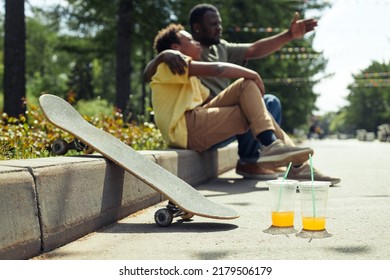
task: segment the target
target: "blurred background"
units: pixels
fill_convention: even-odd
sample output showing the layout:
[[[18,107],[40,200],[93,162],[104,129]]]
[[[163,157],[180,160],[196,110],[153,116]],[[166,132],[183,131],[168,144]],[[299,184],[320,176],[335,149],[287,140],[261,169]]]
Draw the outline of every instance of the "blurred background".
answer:
[[[0,73],[4,78],[0,80],[0,112],[15,117],[25,114],[26,109],[37,103],[37,98],[43,93],[51,93],[65,98],[85,114],[90,115],[101,113],[109,114],[120,112],[125,120],[139,123],[153,122],[153,111],[151,107],[149,86],[143,82],[142,73],[145,66],[155,54],[152,48],[153,40],[157,32],[171,22],[181,23],[189,30],[188,15],[191,8],[201,2],[190,0],[117,0],[113,1],[97,0],[1,0],[0,21],[1,42],[0,47],[1,58]],[[390,28],[390,17],[386,16],[390,10],[390,3],[386,0],[345,0],[331,1],[309,0],[240,0],[210,0],[220,11],[223,22],[223,38],[231,42],[250,42],[276,34],[288,28],[295,12],[300,12],[302,18],[315,17],[318,21],[317,31],[309,33],[303,38],[292,42],[266,58],[249,62],[248,66],[258,72],[264,80],[268,93],[273,93],[281,99],[283,108],[283,119],[282,126],[287,132],[317,138],[332,137],[345,138],[357,136],[357,130],[371,132],[377,137],[379,126],[390,122]],[[15,80],[19,74],[21,77],[15,87]]]

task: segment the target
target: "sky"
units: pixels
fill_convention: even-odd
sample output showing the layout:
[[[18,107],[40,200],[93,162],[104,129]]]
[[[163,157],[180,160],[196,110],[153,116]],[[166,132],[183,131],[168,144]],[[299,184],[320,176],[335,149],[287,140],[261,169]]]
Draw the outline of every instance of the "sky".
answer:
[[[326,74],[334,74],[329,78],[323,79],[315,86],[314,91],[319,94],[316,105],[320,109],[316,113],[320,115],[329,112],[336,111],[347,105],[345,98],[349,93],[347,86],[352,83],[353,79],[352,75],[360,72],[366,68],[374,61],[390,63],[390,0],[328,0],[332,3],[332,7],[322,12],[315,32],[315,36],[313,46],[316,51],[322,51],[324,56],[328,61],[326,70]],[[28,0],[32,5],[43,6],[66,2],[62,0]],[[312,14],[307,14],[306,17],[313,17],[318,15],[314,13]]]
[[[319,109],[318,114],[322,114],[327,112],[336,111],[347,104],[345,98],[349,93],[347,86],[352,83],[353,79],[352,74],[359,73],[370,65],[374,61],[390,63],[390,0],[333,0],[332,7],[324,12],[318,22],[318,26],[315,32],[315,36],[313,47],[316,51],[323,51],[323,55],[328,61],[326,73],[335,73],[331,78],[324,79],[313,89],[320,94],[316,104]]]

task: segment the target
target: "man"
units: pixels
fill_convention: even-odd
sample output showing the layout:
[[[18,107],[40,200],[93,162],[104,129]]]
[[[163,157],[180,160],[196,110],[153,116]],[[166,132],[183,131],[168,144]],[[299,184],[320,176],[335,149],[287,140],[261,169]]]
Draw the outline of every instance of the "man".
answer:
[[[202,50],[202,61],[215,62],[227,62],[242,65],[249,59],[256,59],[269,55],[291,41],[313,30],[318,23],[313,19],[299,20],[299,14],[295,13],[294,18],[290,25],[289,29],[271,37],[261,39],[252,43],[239,43],[241,44],[230,43],[221,39],[222,31],[222,20],[217,8],[208,4],[198,4],[190,11],[190,25],[193,38],[201,44]],[[264,178],[264,174],[269,174],[271,171],[259,162],[259,142],[254,139],[250,132],[226,140],[223,144],[228,144],[237,138],[239,147],[239,160],[236,167],[236,172],[241,175],[247,178]],[[171,52],[157,57],[149,64],[145,70],[145,78],[149,81],[158,64],[163,61],[168,64],[173,73],[183,74],[185,70],[186,64],[182,56]],[[229,85],[231,79],[218,77],[200,77],[204,85],[209,88],[212,95],[216,95]],[[292,167],[289,175],[289,179],[307,180],[311,179],[310,166],[307,164]],[[281,110],[277,98],[271,95],[265,95],[264,100],[267,107],[276,120],[281,114]],[[316,169],[314,175],[317,180],[330,181],[334,184],[338,183],[341,179],[323,175]]]

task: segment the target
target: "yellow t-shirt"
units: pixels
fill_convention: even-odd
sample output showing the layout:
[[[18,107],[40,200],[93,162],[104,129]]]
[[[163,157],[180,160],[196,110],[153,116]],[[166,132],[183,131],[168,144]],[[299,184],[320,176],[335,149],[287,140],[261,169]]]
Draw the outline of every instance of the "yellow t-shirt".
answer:
[[[200,105],[206,100],[209,95],[209,89],[203,86],[197,77],[190,77],[188,74],[188,66],[186,69],[186,73],[182,75],[173,74],[165,63],[160,63],[155,74],[152,78],[150,85],[152,92],[152,103],[156,124],[168,145],[174,147],[187,148],[187,142],[188,136],[185,116],[185,112],[193,109]],[[187,64],[191,63],[191,58],[187,57]]]

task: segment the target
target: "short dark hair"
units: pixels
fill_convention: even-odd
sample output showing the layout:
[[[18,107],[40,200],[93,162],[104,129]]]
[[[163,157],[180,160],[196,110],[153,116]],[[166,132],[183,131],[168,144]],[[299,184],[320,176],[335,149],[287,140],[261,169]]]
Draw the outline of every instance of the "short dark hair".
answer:
[[[171,24],[165,28],[161,29],[156,36],[154,40],[154,43],[153,48],[159,53],[165,50],[170,49],[171,49],[171,44],[180,44],[180,42],[179,38],[177,34],[182,30],[184,30],[184,27],[180,24]]]
[[[191,32],[193,32],[193,24],[196,23],[202,23],[204,14],[208,11],[212,11],[216,13],[219,13],[218,9],[214,6],[210,4],[204,4],[206,3],[202,4],[199,4],[193,7],[190,12],[189,17],[189,25],[190,23]]]

